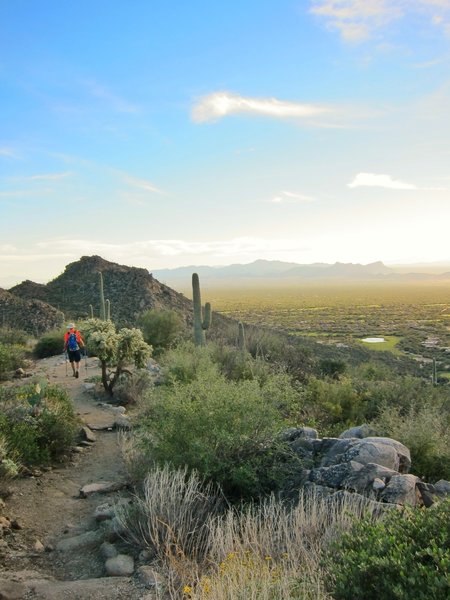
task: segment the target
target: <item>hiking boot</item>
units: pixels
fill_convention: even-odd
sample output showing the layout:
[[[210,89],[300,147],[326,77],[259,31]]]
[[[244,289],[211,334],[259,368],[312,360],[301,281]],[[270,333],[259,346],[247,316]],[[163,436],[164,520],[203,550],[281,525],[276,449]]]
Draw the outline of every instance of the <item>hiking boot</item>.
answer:
[[[78,369],[75,373],[75,377],[78,378],[79,376],[79,374]]]

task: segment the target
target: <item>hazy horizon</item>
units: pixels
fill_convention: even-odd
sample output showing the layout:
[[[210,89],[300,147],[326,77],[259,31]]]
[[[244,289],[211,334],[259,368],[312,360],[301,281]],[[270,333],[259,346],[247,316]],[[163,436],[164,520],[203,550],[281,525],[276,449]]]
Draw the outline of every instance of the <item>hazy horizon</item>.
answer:
[[[266,0],[220,3],[189,2],[153,3],[137,0],[130,5],[101,2],[56,3],[52,0],[29,3],[20,0],[2,5],[0,24],[0,69],[2,126],[0,132],[0,287],[7,288],[25,279],[46,283],[83,255],[99,255],[113,262],[155,270],[186,265],[248,263],[261,259],[311,264],[317,262],[366,264],[380,260],[387,265],[450,264],[448,229],[450,221],[450,110],[450,0],[302,0]]]

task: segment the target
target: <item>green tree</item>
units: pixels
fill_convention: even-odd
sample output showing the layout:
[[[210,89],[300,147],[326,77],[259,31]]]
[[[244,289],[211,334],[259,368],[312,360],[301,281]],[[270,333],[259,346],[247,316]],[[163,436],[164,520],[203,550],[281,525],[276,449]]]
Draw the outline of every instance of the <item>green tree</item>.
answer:
[[[145,342],[141,331],[135,328],[131,329],[125,328],[116,331],[115,325],[110,321],[103,321],[99,319],[89,319],[82,324],[85,339],[89,353],[98,357],[101,363],[102,383],[106,392],[112,396],[115,385],[122,374],[131,374],[127,367],[132,363],[138,368],[143,368],[152,352],[152,347]]]

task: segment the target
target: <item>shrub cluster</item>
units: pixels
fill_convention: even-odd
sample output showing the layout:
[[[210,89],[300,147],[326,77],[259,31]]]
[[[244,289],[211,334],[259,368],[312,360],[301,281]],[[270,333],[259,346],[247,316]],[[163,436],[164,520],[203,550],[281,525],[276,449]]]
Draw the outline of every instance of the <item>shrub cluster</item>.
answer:
[[[413,598],[420,600],[446,600],[450,595],[450,583],[448,575],[450,567],[450,500],[428,509],[406,510],[402,512],[391,510],[382,520],[376,521],[368,517],[356,523],[350,531],[341,536],[333,546],[328,556],[328,564],[331,570],[330,591],[336,600],[406,600]]]
[[[45,358],[57,355],[62,354],[64,346],[64,335],[66,330],[62,328],[44,334],[37,342],[34,348],[34,353],[37,358]]]
[[[66,392],[58,386],[34,384],[29,384],[24,386],[11,388],[0,388],[0,437],[4,453],[3,462],[7,459],[13,462],[18,468],[25,466],[34,466],[46,464],[58,459],[66,452],[73,442],[77,429],[78,422],[70,400]]]
[[[24,331],[4,327],[0,329],[0,380],[6,379],[11,372],[25,365],[26,347],[29,337]]]
[[[287,376],[274,374],[260,382],[256,379],[235,381],[229,381],[220,373],[207,348],[197,348],[188,344],[166,355],[166,385],[150,389],[143,414],[139,418],[137,441],[147,458],[147,464],[154,462],[160,464],[169,463],[176,467],[188,466],[189,470],[195,470],[203,477],[220,485],[229,498],[250,498],[259,496],[279,488],[286,476],[286,472],[294,459],[287,447],[279,438],[279,433],[286,425],[286,417],[298,411],[299,395]]]

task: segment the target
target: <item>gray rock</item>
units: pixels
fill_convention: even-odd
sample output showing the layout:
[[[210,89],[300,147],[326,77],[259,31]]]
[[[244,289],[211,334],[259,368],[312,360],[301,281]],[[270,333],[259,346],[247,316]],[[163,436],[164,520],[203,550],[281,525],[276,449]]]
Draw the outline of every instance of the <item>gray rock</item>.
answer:
[[[383,441],[377,441],[377,438],[366,438],[360,440],[343,454],[341,461],[345,462],[354,460],[362,464],[374,463],[397,471],[399,470],[399,458],[396,450],[393,445],[388,444]]]
[[[408,473],[411,466],[411,458],[409,449],[401,443],[391,438],[379,437],[368,437],[363,440],[365,442],[375,442],[379,444],[383,443],[394,448],[396,450],[399,460],[399,472],[403,474]]]
[[[340,434],[339,438],[343,439],[352,438],[357,438],[361,439],[373,435],[374,431],[366,424],[361,424],[363,425],[353,427],[344,431],[344,432]]]
[[[426,483],[419,481],[416,485],[417,491],[418,489],[419,494],[424,506],[427,508],[431,507],[436,501],[438,497],[435,487],[431,484]]]
[[[434,487],[437,493],[441,496],[445,496],[450,495],[450,482],[445,480],[439,480],[438,482],[434,484]]]
[[[129,420],[125,415],[121,414],[117,414],[114,420],[113,427],[116,429],[122,429],[129,430],[133,427],[132,426]]]
[[[320,453],[324,457],[321,459],[320,466],[326,467],[342,463],[344,454],[352,447],[360,442],[361,440],[353,438],[346,439],[332,438],[323,438],[320,445],[313,442],[314,448],[316,453]]]
[[[381,493],[380,498],[382,501],[394,504],[416,506],[418,499],[416,489],[416,485],[419,480],[419,478],[411,474],[399,474],[392,477],[386,487]]]
[[[106,503],[101,505],[97,506],[94,512],[94,518],[98,521],[103,521],[114,518],[115,512],[114,508],[110,503]]]
[[[138,581],[147,588],[152,588],[161,589],[164,584],[164,578],[160,574],[155,571],[153,567],[147,565],[143,565],[137,569],[137,573]]]
[[[362,467],[359,471],[349,475],[342,483],[342,487],[362,494],[373,489],[373,484],[376,479],[380,480],[386,484],[393,476],[398,475],[397,471],[385,467],[374,463],[368,463]]]
[[[0,579],[0,600],[20,600],[23,598],[26,591],[25,585],[23,583],[11,581]]]
[[[378,478],[375,478],[372,484],[372,487],[375,492],[378,492],[382,490],[386,487],[386,483],[382,480]]]
[[[319,485],[335,488],[339,488],[344,480],[352,476],[363,467],[360,463],[353,461],[327,467],[321,467],[314,469],[312,469],[309,475],[309,480]]]
[[[94,483],[88,484],[82,487],[80,491],[80,497],[85,498],[90,495],[98,493],[109,493],[117,491],[127,486],[127,482],[121,481],[116,482],[104,482]]]
[[[88,531],[79,535],[61,540],[56,544],[56,550],[60,552],[72,552],[80,549],[93,547],[102,543],[105,537],[105,532],[101,530],[97,530],[93,531]]]
[[[96,441],[96,437],[94,433],[89,427],[85,426],[84,425],[81,429],[81,435],[83,439],[89,442],[94,442]]]
[[[122,554],[118,554],[117,556],[107,559],[105,563],[105,567],[106,571],[109,576],[128,576],[133,574],[134,570],[134,561],[131,556]]]
[[[117,556],[118,552],[114,545],[109,542],[104,541],[99,548],[101,556],[105,559],[113,558]]]

